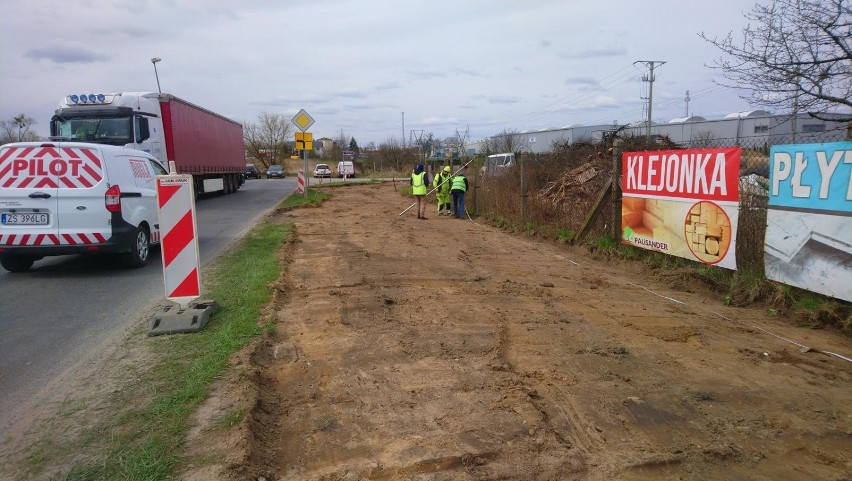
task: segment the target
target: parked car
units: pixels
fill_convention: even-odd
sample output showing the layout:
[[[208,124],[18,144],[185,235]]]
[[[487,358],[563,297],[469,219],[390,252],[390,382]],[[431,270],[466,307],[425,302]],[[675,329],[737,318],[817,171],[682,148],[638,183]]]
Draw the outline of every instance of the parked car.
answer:
[[[275,178],[285,178],[285,174],[282,165],[271,165],[267,170],[266,174],[268,179]]]
[[[261,176],[259,171],[255,165],[253,164],[247,164],[246,166],[245,173],[245,177],[246,179],[250,178],[259,179]]]
[[[316,178],[323,177],[330,177],[332,173],[330,167],[326,164],[317,164],[312,175]]]

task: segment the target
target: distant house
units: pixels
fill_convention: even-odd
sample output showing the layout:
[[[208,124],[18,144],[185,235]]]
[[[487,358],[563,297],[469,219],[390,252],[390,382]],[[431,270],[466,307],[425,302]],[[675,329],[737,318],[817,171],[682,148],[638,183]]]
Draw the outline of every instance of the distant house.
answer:
[[[331,138],[322,137],[314,140],[314,150],[320,157],[324,156],[326,152],[330,151],[333,148],[334,142]]]

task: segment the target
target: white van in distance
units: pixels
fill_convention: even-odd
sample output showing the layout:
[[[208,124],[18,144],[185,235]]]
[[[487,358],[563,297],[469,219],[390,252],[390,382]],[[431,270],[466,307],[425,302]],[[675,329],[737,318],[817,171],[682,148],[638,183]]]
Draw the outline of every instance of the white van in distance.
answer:
[[[352,161],[342,161],[337,164],[337,171],[338,177],[354,177],[355,175],[354,165]]]
[[[512,153],[503,153],[499,154],[489,155],[486,159],[480,171],[481,176],[489,176],[498,175],[508,169],[515,165],[515,155]]]
[[[152,155],[138,150],[102,144],[71,142],[29,142],[0,145],[0,265],[12,272],[25,272],[38,260],[46,256],[104,252],[121,254],[122,260],[127,267],[142,267],[148,263],[150,246],[160,242],[155,176],[168,173],[162,164]]]

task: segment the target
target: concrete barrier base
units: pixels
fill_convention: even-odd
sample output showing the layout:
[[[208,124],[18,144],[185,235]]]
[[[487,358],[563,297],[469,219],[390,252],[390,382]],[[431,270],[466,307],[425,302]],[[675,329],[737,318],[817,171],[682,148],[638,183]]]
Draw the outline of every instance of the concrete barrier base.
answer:
[[[153,336],[167,334],[195,332],[203,328],[217,308],[215,301],[209,300],[193,302],[187,309],[183,309],[178,305],[174,305],[165,312],[154,317],[148,335]]]

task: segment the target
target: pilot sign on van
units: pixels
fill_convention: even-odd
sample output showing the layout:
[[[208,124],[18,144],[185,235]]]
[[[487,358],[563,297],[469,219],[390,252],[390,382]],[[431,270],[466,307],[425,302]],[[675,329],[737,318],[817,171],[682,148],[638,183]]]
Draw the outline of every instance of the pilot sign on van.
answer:
[[[102,165],[99,158],[87,148],[73,148],[63,147],[60,152],[54,147],[33,148],[29,147],[11,147],[6,151],[7,155],[5,159],[0,159],[0,186],[16,188],[35,187],[89,187],[101,181],[103,177]]]

